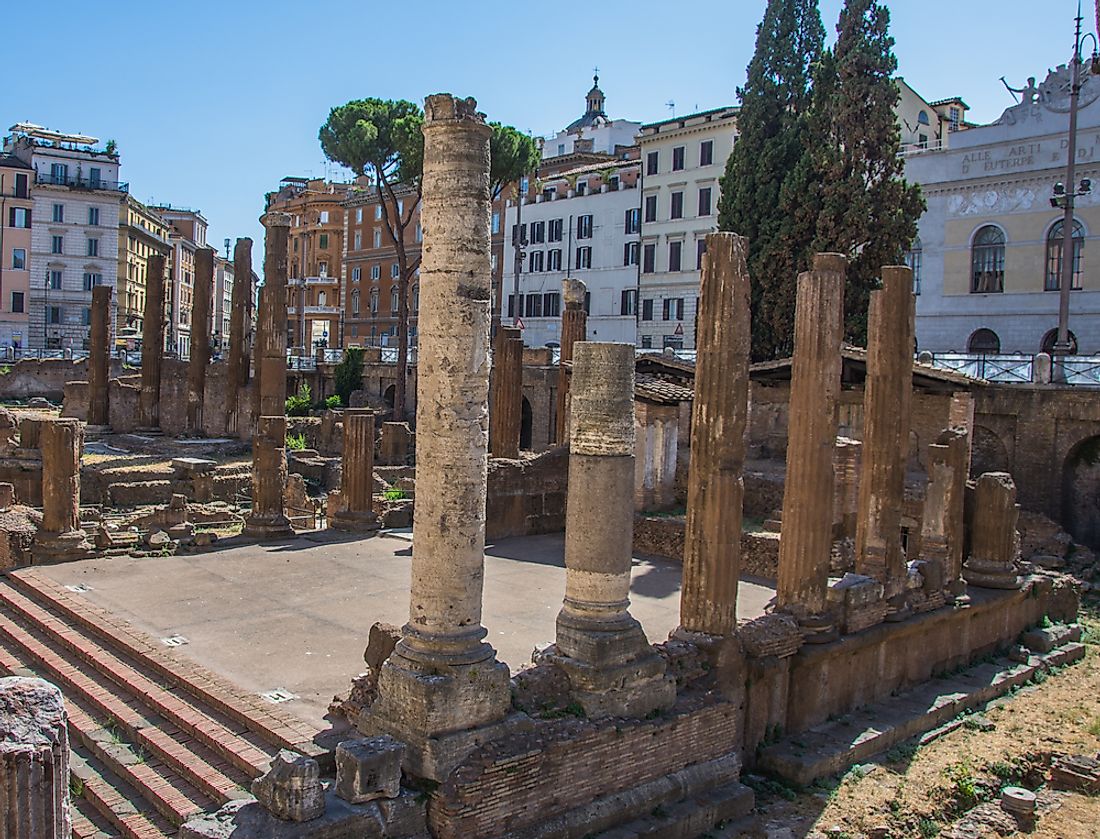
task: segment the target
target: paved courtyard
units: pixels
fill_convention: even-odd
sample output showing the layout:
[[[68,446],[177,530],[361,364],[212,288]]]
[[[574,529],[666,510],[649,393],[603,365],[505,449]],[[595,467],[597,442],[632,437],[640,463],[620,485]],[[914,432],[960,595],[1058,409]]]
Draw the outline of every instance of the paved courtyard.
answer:
[[[297,696],[283,707],[322,728],[331,696],[347,689],[351,677],[365,668],[362,656],[371,623],[380,620],[400,625],[407,619],[411,543],[396,538],[344,539],[330,532],[317,532],[283,543],[229,547],[207,553],[161,558],[112,557],[42,568],[44,572],[64,585],[89,587],[83,595],[158,639],[181,635],[189,642],[177,650],[257,694],[281,688]],[[487,547],[483,622],[500,658],[516,670],[529,660],[534,646],[552,641],[564,588],[563,535],[507,539]],[[632,613],[643,625],[651,641],[662,641],[678,623],[680,564],[661,560],[635,559],[632,575]],[[775,591],[756,581],[741,581],[739,616],[758,616]]]

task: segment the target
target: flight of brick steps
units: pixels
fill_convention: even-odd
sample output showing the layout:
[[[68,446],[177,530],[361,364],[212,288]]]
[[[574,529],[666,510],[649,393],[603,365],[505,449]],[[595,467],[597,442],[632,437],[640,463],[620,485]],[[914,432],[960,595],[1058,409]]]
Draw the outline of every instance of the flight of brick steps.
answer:
[[[214,810],[227,801],[247,796],[251,780],[266,771],[270,758],[283,747],[323,760],[326,750],[313,743],[316,729],[166,649],[163,645],[33,569],[24,569],[0,578],[0,675],[35,675],[58,685],[64,694],[69,719],[74,832],[76,839],[115,837],[150,839],[176,835],[179,826],[195,813]]]

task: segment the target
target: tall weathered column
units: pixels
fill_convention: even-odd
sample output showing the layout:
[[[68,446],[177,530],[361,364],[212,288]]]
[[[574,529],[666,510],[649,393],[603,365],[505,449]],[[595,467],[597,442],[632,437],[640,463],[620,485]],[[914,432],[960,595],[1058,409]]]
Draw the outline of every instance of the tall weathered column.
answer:
[[[827,614],[826,597],[834,517],[836,477],[834,467],[842,359],[844,288],[847,260],[841,254],[819,253],[814,256],[813,270],[800,275],[798,279],[785,483],[777,585],[777,607],[796,616],[808,641],[827,640],[834,635],[834,620]]]
[[[286,368],[288,247],[290,216],[284,213],[267,213],[260,219],[266,229],[265,245],[264,286],[260,303],[256,355],[257,375],[259,394],[259,415],[263,417],[283,416],[285,412],[286,394]]]
[[[146,285],[146,296],[143,319],[142,363],[140,401],[140,422],[143,429],[154,430],[160,427],[159,412],[161,373],[164,348],[164,303],[165,259],[162,254],[151,254],[148,259]]]
[[[79,515],[80,493],[80,459],[83,442],[83,431],[80,421],[73,419],[61,419],[43,422],[40,429],[39,445],[42,455],[42,476],[43,516],[32,550],[38,560],[43,562],[79,558],[92,547],[80,525]]]
[[[563,307],[562,314],[556,418],[556,442],[563,445],[567,440],[569,429],[568,421],[570,380],[565,363],[572,361],[575,343],[587,340],[587,313],[584,306],[587,289],[583,281],[567,278],[562,280],[562,291]]]
[[[491,375],[492,395],[489,430],[490,453],[495,457],[515,459],[519,456],[522,410],[522,378],[523,342],[520,329],[502,326],[498,331],[494,349]]]
[[[867,367],[864,401],[862,468],[856,547],[856,571],[884,583],[884,595],[890,606],[887,618],[903,616],[907,611],[904,601],[908,566],[901,542],[901,521],[904,498],[905,467],[908,458],[914,339],[914,301],[911,269],[899,266],[887,266],[882,269],[882,288],[871,293],[868,330]]]
[[[442,94],[429,96],[425,102],[422,222],[424,228],[417,386],[417,498],[415,507],[409,622],[403,627],[403,637],[380,671],[377,700],[358,723],[365,733],[389,733],[407,742],[406,771],[441,782],[485,734],[475,729],[502,721],[511,709],[508,667],[498,661],[481,625],[487,468],[490,268],[489,129],[473,101]]]
[[[957,600],[965,596],[965,586],[961,578],[964,553],[965,504],[966,482],[969,469],[969,435],[964,428],[950,428],[942,432],[935,443],[929,446],[930,463],[928,470],[929,479],[923,508],[921,542],[922,560],[939,563],[945,590],[950,599]]]
[[[89,405],[87,418],[88,426],[109,426],[109,409],[110,307],[112,292],[112,286],[95,286],[92,290],[92,299],[90,333],[90,352],[88,362]]]
[[[631,344],[579,342],[574,351],[569,461],[570,479],[567,502],[565,552],[566,588],[563,606],[557,618],[556,650],[545,658],[566,670],[573,695],[589,716],[642,716],[656,709],[670,707],[675,699],[675,684],[665,676],[665,662],[650,646],[641,626],[628,612],[632,552],[634,461],[634,348]]]
[[[999,589],[1019,588],[1021,584],[1017,564],[1020,554],[1020,543],[1017,531],[1019,508],[1016,502],[1016,487],[1010,473],[983,473],[977,481],[973,492],[972,503],[970,547],[963,574],[968,584],[981,587]]]
[[[335,512],[331,525],[335,529],[356,532],[370,532],[380,529],[379,521],[373,509],[375,425],[373,411],[369,409],[346,409],[343,418],[343,447],[339,511]]]
[[[229,434],[239,434],[242,424],[240,420],[240,392],[248,383],[251,350],[247,343],[247,325],[250,320],[252,292],[252,269],[251,262],[252,240],[248,238],[238,238],[234,248],[234,282],[231,299],[230,330],[227,381],[229,395],[226,406],[226,427]]]
[[[210,320],[214,267],[214,250],[210,248],[199,248],[195,254],[194,294],[192,314],[191,351],[188,369],[187,431],[193,434],[202,434],[204,430],[204,405],[206,373],[210,358]],[[236,393],[231,387],[230,393]]]
[[[750,337],[750,279],[746,263],[747,240],[730,233],[708,234],[700,290],[688,491],[688,501],[680,607],[680,633],[727,636],[736,629],[736,602],[740,568],[740,545],[744,489],[742,472],[746,449],[745,432],[748,415]]]
[[[259,539],[269,539],[293,536],[294,532],[285,514],[284,501],[288,473],[286,457],[286,416],[260,417],[252,442],[253,463],[252,468],[252,504],[243,529],[244,535]]]
[[[0,835],[8,839],[69,839],[72,830],[70,808],[69,747],[66,712],[61,691],[53,684],[37,678],[8,677],[0,679]]]

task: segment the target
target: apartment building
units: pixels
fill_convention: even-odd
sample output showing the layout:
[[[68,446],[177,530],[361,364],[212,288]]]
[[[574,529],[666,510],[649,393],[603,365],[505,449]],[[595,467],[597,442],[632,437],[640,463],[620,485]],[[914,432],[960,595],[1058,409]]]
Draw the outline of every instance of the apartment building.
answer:
[[[639,140],[642,170],[641,189],[642,223],[639,294],[638,342],[642,348],[695,348],[695,316],[706,234],[716,231],[720,180],[737,135],[737,108],[723,107],[642,126]]]
[[[120,201],[119,230],[119,243],[116,296],[116,341],[130,351],[136,349],[142,335],[146,297],[149,257],[154,254],[169,255],[170,224],[158,214],[129,194],[124,194]],[[171,288],[167,284],[165,290],[166,304],[171,302]]]
[[[33,205],[31,190],[34,172],[31,166],[13,155],[0,152],[0,348],[23,348],[28,338],[28,322],[27,303],[30,280],[30,257],[32,249],[32,227]]]
[[[190,356],[195,273],[195,254],[198,249],[207,246],[208,222],[199,210],[165,205],[149,208],[169,224],[169,290],[166,294],[166,350],[184,359]]]
[[[969,108],[961,98],[955,97],[933,101],[928,101],[907,83],[903,77],[897,77],[899,100],[895,108],[903,153],[949,148],[952,134],[969,129],[973,125],[965,120]]]
[[[232,297],[235,280],[233,260],[216,255],[214,261],[214,284],[211,315],[212,319],[212,351],[216,354],[223,354],[228,351],[231,325]]]
[[[3,150],[33,168],[30,276],[27,302],[29,335],[25,345],[34,348],[84,349],[88,345],[91,316],[91,290],[95,285],[117,286],[120,195],[128,191],[128,185],[119,181],[119,156],[111,143],[99,150],[97,138],[48,130],[31,122],[12,125]]]

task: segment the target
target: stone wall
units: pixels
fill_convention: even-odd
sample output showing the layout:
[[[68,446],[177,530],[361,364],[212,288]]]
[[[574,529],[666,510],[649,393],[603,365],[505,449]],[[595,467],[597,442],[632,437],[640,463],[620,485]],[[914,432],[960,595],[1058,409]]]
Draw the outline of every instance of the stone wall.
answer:
[[[0,401],[15,400],[24,400],[34,397],[43,397],[59,404],[62,400],[66,381],[87,380],[87,362],[62,359],[24,359],[10,365],[4,365],[9,371],[0,375]],[[119,358],[111,358],[110,376],[123,375],[125,371]]]
[[[515,536],[540,534],[564,531],[565,524],[566,490],[568,478],[568,449],[557,447],[537,455],[521,454],[521,459],[513,460],[493,458],[489,459],[486,516],[486,540],[492,540]]]
[[[685,518],[679,517],[636,516],[634,522],[633,550],[636,555],[653,556],[682,563],[684,551]],[[779,534],[767,532],[742,532],[741,537],[741,574],[775,581],[778,569]]]

